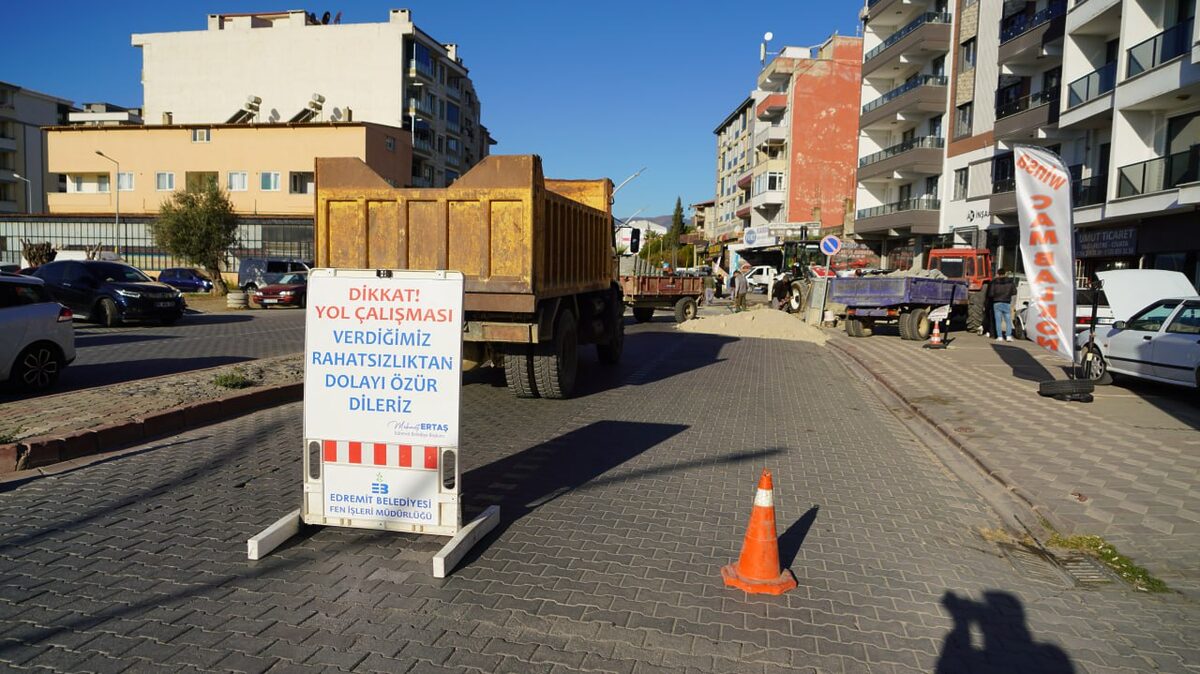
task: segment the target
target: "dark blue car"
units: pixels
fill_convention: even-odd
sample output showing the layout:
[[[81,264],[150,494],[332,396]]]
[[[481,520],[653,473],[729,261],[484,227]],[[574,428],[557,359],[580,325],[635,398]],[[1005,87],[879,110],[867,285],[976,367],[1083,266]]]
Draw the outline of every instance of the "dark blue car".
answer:
[[[194,268],[170,268],[162,270],[158,277],[159,282],[167,284],[185,292],[207,292],[212,290],[213,282],[207,278]]]
[[[111,327],[128,320],[154,320],[166,325],[175,323],[183,315],[186,305],[181,293],[175,288],[152,280],[139,270],[123,263],[90,260],[86,261],[56,261],[39,267],[33,275],[42,279],[52,298],[72,310],[76,316]]]

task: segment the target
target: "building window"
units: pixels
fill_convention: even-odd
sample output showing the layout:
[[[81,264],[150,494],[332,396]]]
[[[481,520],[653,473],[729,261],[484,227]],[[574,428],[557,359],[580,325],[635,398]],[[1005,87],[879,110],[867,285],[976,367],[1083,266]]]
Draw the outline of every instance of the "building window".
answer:
[[[211,130],[206,128],[198,128],[196,129],[192,129],[191,134],[193,144],[194,143],[208,143],[211,139]]]
[[[262,172],[260,178],[260,187],[262,191],[279,191],[280,187],[280,174],[277,172]]]
[[[940,174],[939,176],[930,176],[925,179],[925,194],[930,197],[937,199],[939,192]]]
[[[955,134],[955,138],[960,138],[971,135],[972,131],[973,117],[973,102],[969,102],[956,107]]]
[[[134,191],[134,174],[131,172],[120,172],[117,179],[119,191]]]
[[[97,191],[101,193],[106,193],[110,191],[110,177],[106,174],[97,175]]]
[[[969,171],[966,167],[961,169],[956,169],[954,173],[954,189],[953,200],[961,200],[967,198]]]
[[[156,189],[159,191],[173,191],[175,188],[175,177],[173,173],[169,172],[158,172],[156,175]]]
[[[448,170],[445,173],[447,184],[453,183],[454,181],[458,179],[459,175],[456,171]]]
[[[289,181],[291,194],[309,194],[313,192],[314,176],[314,172],[291,172]]]
[[[231,192],[239,192],[248,190],[248,173],[243,171],[228,172],[227,190]]]
[[[959,55],[960,59],[960,72],[974,68],[976,64],[976,47],[977,43],[976,38],[971,38],[960,45]]]
[[[386,150],[390,152],[394,152],[395,148],[395,138],[386,135],[385,140],[385,146]]]

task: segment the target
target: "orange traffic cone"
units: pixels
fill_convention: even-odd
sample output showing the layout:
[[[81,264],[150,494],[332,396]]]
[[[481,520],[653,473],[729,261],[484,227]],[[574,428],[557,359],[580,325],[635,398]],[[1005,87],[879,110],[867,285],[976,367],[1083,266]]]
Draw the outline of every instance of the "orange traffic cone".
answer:
[[[929,342],[925,345],[925,348],[936,349],[943,349],[945,347],[939,327],[939,321],[933,321],[933,328],[931,333]]]
[[[798,583],[790,570],[781,570],[780,564],[774,507],[772,478],[769,470],[764,469],[758,485],[751,516],[738,562],[721,568],[721,573],[726,585],[739,588],[748,593],[779,595],[796,587]]]

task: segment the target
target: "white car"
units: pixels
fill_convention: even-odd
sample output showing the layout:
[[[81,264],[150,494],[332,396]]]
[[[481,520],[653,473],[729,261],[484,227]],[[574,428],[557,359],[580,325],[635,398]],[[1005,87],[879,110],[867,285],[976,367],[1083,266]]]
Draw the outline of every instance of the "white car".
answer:
[[[746,271],[745,273],[748,285],[748,289],[752,292],[767,292],[773,283],[776,277],[780,273],[777,269],[769,265],[758,265]]]
[[[1110,383],[1113,374],[1117,374],[1200,389],[1200,296],[1184,274],[1172,271],[1144,270],[1117,270],[1098,273],[1116,320],[1111,326],[1097,328],[1093,345],[1089,348],[1087,330],[1077,335],[1077,347],[1090,378],[1098,384]]]
[[[3,273],[0,276],[0,382],[7,382],[23,391],[42,391],[53,385],[64,367],[76,358],[71,310],[52,300],[40,278]]]
[[[1113,312],[1103,290],[1095,290],[1083,288],[1076,288],[1076,313],[1075,332],[1089,330],[1092,318],[1092,301],[1098,297],[1096,316],[1096,324],[1098,329],[1111,326],[1115,319]],[[1027,319],[1030,304],[1028,286],[1022,281],[1023,287],[1019,286],[1017,300],[1013,305],[1016,322],[1019,327],[1018,336],[1030,340],[1034,338],[1024,327],[1028,323]],[[1023,291],[1025,298],[1021,300]]]

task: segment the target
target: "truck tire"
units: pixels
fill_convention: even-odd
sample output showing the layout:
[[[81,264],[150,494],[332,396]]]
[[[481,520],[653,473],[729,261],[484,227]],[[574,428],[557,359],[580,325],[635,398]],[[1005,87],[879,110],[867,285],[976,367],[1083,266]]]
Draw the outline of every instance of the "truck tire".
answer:
[[[598,358],[601,363],[607,365],[615,365],[619,363],[623,352],[624,332],[624,304],[620,301],[619,297],[614,301],[611,319],[612,323],[612,336],[607,343],[600,343],[596,345]]]
[[[910,324],[910,319],[913,314],[907,310],[902,312],[899,318],[898,324],[900,336],[903,340],[913,340]]]
[[[578,365],[578,337],[575,316],[570,310],[561,312],[556,322],[553,342],[549,344],[540,345],[533,357],[535,383],[537,394],[544,398],[555,399],[563,399],[569,397],[574,389]]]
[[[503,355],[503,364],[507,386],[510,392],[518,398],[534,398],[538,397],[535,381],[533,358],[531,354],[531,348],[527,345],[512,345]]]
[[[674,311],[676,323],[681,323],[696,317],[697,313],[697,307],[695,299],[688,296],[677,301]]]
[[[808,301],[806,284],[799,281],[794,281],[791,285],[791,291],[788,298],[787,308],[790,313],[802,313],[807,307]]]
[[[924,341],[928,339],[931,331],[932,325],[929,317],[930,309],[923,307],[912,311],[909,318],[910,334],[915,341]]]
[[[968,293],[967,330],[974,333],[980,333],[984,324],[984,313],[986,309],[986,297],[982,291],[973,291]]]
[[[633,316],[638,323],[643,323],[651,321],[653,317],[654,311],[654,307],[634,307],[632,310]]]
[[[864,320],[853,317],[847,317],[845,324],[845,329],[848,336],[858,338],[870,336],[871,332],[870,329],[864,327]]]

